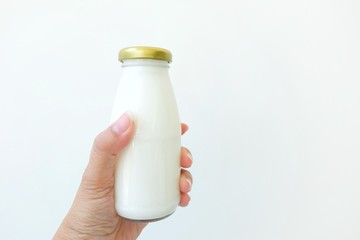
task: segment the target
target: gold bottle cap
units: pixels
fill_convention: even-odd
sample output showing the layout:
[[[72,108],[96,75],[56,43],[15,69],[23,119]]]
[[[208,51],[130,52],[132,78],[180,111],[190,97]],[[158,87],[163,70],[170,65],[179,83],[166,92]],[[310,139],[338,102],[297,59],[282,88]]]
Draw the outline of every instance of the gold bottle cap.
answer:
[[[150,59],[161,60],[166,61],[170,63],[172,60],[172,56],[171,52],[165,49],[161,48],[146,46],[135,46],[133,47],[128,47],[121,50],[120,49],[119,56],[119,61],[123,62],[124,60],[129,59]]]

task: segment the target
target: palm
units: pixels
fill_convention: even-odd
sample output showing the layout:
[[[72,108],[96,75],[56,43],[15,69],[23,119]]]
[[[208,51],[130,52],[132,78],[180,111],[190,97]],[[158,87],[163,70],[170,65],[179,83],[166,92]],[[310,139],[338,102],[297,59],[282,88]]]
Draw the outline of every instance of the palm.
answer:
[[[116,213],[114,201],[114,188],[111,183],[114,183],[112,176],[109,180],[111,188],[101,188],[94,189],[92,186],[90,190],[87,186],[91,186],[91,183],[88,184],[86,179],[84,179],[77,196],[74,205],[76,204],[77,200],[81,201],[81,205],[75,206],[81,214],[81,221],[87,225],[83,227],[92,231],[87,232],[87,235],[97,239],[136,239],[146,225],[146,223],[142,223],[131,221],[121,217]],[[109,183],[103,183],[106,185]]]

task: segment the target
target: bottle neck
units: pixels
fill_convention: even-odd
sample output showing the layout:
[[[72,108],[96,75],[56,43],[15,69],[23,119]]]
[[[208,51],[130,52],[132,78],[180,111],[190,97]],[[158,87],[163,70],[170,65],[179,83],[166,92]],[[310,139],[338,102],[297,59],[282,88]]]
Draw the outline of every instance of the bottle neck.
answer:
[[[125,59],[127,60],[123,60],[122,68],[123,67],[128,67],[143,66],[160,67],[169,68],[169,64],[167,61],[151,59]]]

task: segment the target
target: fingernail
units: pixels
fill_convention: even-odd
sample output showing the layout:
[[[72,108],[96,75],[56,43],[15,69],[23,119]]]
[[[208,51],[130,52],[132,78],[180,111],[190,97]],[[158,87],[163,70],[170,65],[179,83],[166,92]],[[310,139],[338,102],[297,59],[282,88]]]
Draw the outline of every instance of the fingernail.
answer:
[[[186,150],[186,155],[191,161],[192,163],[193,160],[191,152],[187,149]]]
[[[120,135],[126,132],[127,130],[130,126],[131,121],[130,117],[128,113],[124,113],[112,126],[112,131],[117,134]]]
[[[192,185],[191,181],[188,179],[185,180],[189,183],[189,191],[191,191]]]

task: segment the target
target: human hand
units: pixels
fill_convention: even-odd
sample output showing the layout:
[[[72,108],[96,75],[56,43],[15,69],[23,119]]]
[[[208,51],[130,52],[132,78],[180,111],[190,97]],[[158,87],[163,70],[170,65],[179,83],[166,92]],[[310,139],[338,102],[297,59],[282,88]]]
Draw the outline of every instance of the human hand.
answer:
[[[60,226],[53,239],[136,239],[147,224],[129,221],[116,214],[114,198],[115,167],[118,156],[130,141],[134,133],[135,127],[133,121],[128,114],[124,114],[114,123],[95,138],[88,165],[84,173],[75,199],[71,208]],[[179,205],[183,207],[187,206],[190,200],[188,193],[191,189],[192,179],[191,173],[183,168],[190,168],[192,161],[192,156],[187,148],[181,147],[181,165],[183,169],[181,170],[180,183],[181,198]],[[181,126],[183,135],[188,129],[187,125],[183,124]]]

